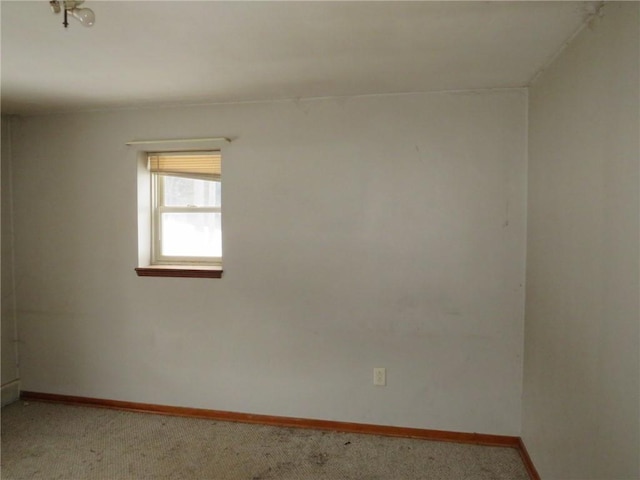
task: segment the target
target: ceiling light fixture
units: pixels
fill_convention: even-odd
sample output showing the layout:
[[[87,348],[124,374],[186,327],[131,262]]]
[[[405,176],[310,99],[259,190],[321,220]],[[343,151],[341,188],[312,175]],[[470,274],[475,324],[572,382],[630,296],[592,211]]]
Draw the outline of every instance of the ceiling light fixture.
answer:
[[[64,10],[64,19],[63,24],[66,29],[68,26],[68,14],[75,18],[83,25],[89,27],[95,23],[95,14],[90,8],[78,8],[78,6],[85,2],[82,0],[51,0],[49,3],[53,13],[57,14]]]

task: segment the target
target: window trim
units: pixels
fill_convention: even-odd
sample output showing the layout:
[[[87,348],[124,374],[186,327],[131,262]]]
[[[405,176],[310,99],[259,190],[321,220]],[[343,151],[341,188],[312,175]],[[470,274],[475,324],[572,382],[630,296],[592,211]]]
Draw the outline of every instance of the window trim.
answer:
[[[151,201],[151,172],[147,169],[148,161],[148,155],[154,152],[182,152],[186,150],[195,151],[218,151],[222,153],[223,148],[228,146],[237,137],[212,137],[210,138],[175,139],[143,140],[133,140],[126,143],[129,158],[134,167],[137,189],[137,265],[134,269],[139,277],[151,276],[160,277],[222,278],[224,269],[220,266],[199,266],[181,265],[151,266],[151,218],[152,214]]]

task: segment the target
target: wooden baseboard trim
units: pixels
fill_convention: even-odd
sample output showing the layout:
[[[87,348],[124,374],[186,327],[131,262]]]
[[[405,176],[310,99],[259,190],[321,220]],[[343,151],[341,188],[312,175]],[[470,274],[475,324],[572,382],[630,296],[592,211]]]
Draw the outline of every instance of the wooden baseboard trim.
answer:
[[[22,400],[42,401],[82,406],[88,406],[138,412],[236,422],[288,427],[335,431],[349,433],[367,434],[469,444],[516,448],[519,452],[532,480],[541,480],[538,475],[520,437],[477,433],[455,432],[437,430],[335,421],[243,413],[195,408],[169,406],[114,400],[26,391],[22,391],[20,396]]]
[[[535,467],[531,458],[529,455],[522,438],[518,438],[518,444],[517,449],[526,468],[531,480],[541,480],[541,478]]]
[[[355,433],[361,433],[462,443],[518,448],[519,442],[519,437],[474,433],[454,432],[404,427],[400,427],[311,419],[254,414],[184,407],[165,406],[161,405],[113,400],[25,391],[21,391],[22,400],[33,400],[116,409],[122,410],[199,418],[246,423],[251,423],[285,427],[294,427]]]

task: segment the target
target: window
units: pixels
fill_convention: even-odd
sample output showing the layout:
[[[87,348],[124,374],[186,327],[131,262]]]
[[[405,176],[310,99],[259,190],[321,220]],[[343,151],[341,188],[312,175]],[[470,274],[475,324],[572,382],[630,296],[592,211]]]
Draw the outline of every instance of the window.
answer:
[[[166,276],[190,276],[219,277],[216,272],[221,274],[222,258],[221,163],[221,154],[217,151],[191,151],[187,152],[147,153],[147,168],[150,174],[151,186],[151,245],[150,268],[136,268],[139,275]]]

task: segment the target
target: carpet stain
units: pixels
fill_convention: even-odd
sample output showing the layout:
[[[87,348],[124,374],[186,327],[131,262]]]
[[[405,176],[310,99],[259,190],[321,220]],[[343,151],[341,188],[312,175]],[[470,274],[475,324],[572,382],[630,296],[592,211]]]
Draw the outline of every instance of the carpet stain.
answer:
[[[322,466],[326,464],[328,460],[329,456],[327,453],[315,453],[309,457],[309,461],[317,465]]]

